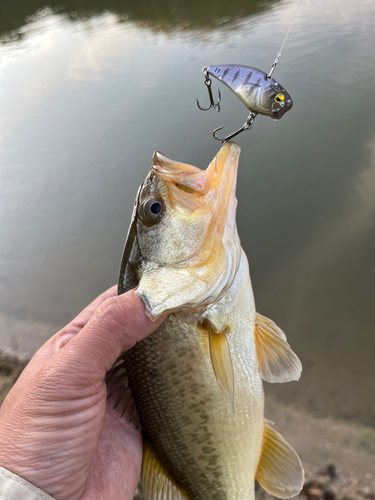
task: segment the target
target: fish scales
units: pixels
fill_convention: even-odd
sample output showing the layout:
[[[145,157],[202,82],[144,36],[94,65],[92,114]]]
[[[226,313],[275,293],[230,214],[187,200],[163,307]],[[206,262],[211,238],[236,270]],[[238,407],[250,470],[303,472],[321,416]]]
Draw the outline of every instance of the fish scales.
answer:
[[[246,256],[240,245],[235,222],[236,203],[235,186],[240,148],[234,143],[226,143],[206,171],[173,161],[156,152],[154,156],[154,165],[138,193],[120,271],[119,294],[134,288],[146,307],[146,313],[152,320],[166,312],[170,315],[153,334],[123,354],[128,379],[139,414],[145,441],[145,449],[142,478],[146,500],[254,500],[254,478],[271,494],[284,498],[297,494],[303,485],[303,470],[297,454],[264,420],[264,400],[262,378],[270,382],[282,382],[298,379],[301,371],[300,362],[287,343],[285,335],[272,321],[256,312]]]
[[[261,449],[263,418],[263,391],[260,377],[256,370],[256,352],[252,333],[255,319],[255,308],[247,308],[253,301],[245,254],[243,255],[238,283],[233,284],[238,288],[238,300],[231,304],[228,314],[236,315],[233,309],[243,307],[248,309],[245,317],[235,319],[235,328],[230,338],[231,350],[237,354],[232,357],[236,381],[234,415],[215,380],[212,368],[208,346],[208,338],[199,327],[188,325],[171,314],[154,334],[125,354],[126,366],[136,405],[140,412],[143,430],[159,458],[177,482],[196,500],[206,500],[210,498],[217,500],[251,500],[254,496],[253,481],[249,481],[248,477],[254,477]],[[248,383],[250,378],[254,380],[253,385]],[[240,453],[241,461],[236,460]]]

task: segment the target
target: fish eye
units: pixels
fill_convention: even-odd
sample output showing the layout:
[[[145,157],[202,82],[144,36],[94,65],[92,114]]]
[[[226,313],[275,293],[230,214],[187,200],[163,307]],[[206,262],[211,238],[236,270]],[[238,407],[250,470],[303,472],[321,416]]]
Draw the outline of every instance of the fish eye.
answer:
[[[276,94],[274,98],[275,102],[279,103],[284,102],[285,98],[285,94],[280,92],[277,94]]]
[[[149,196],[142,202],[139,208],[139,216],[142,221],[147,224],[154,223],[158,222],[160,220],[164,210],[163,200],[158,197],[154,196]]]

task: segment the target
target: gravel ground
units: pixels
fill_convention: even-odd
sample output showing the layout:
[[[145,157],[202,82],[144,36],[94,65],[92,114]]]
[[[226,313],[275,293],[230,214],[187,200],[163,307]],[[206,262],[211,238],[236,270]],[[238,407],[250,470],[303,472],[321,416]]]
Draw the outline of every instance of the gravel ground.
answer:
[[[341,422],[330,418],[318,418],[297,409],[283,405],[271,398],[266,397],[266,416],[276,423],[275,427],[297,450],[303,462],[306,476],[306,480],[303,490],[297,498],[304,500],[375,500],[375,430],[370,428],[352,423]],[[0,405],[27,363],[27,359],[8,351],[2,351],[0,355]],[[256,487],[256,500],[269,500],[274,498],[266,493],[262,488]],[[137,490],[134,500],[142,500],[141,490]]]

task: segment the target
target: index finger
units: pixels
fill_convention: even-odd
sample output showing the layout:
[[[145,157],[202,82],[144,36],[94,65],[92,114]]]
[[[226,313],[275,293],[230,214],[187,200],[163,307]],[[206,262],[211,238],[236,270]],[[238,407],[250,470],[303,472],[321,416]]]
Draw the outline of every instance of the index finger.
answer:
[[[67,333],[78,333],[88,322],[98,307],[108,298],[116,296],[118,288],[116,284],[101,294],[76,316],[71,322],[66,325],[63,330]]]
[[[63,328],[49,339],[34,355],[18,380],[17,386],[21,386],[24,382],[24,380],[31,378],[58,352],[70,341],[76,336],[89,321],[99,306],[108,299],[117,295],[117,285],[114,285],[100,295],[93,301],[69,323]]]

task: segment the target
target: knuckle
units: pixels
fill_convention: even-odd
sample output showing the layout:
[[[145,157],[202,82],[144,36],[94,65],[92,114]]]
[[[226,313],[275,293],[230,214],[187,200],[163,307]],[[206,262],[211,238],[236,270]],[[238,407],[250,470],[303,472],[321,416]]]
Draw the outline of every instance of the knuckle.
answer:
[[[117,297],[111,297],[104,301],[96,310],[94,314],[95,319],[110,319],[118,314],[118,304]]]
[[[132,318],[135,306],[133,298],[130,294],[125,294],[127,295],[113,297],[109,298],[100,305],[95,314],[96,319],[100,319],[106,321],[116,322],[122,326],[124,326],[128,323],[130,318]]]
[[[54,346],[57,352],[63,348],[69,342],[75,337],[76,333],[74,333],[70,331],[66,328],[67,329],[63,329],[55,335],[54,342]]]

